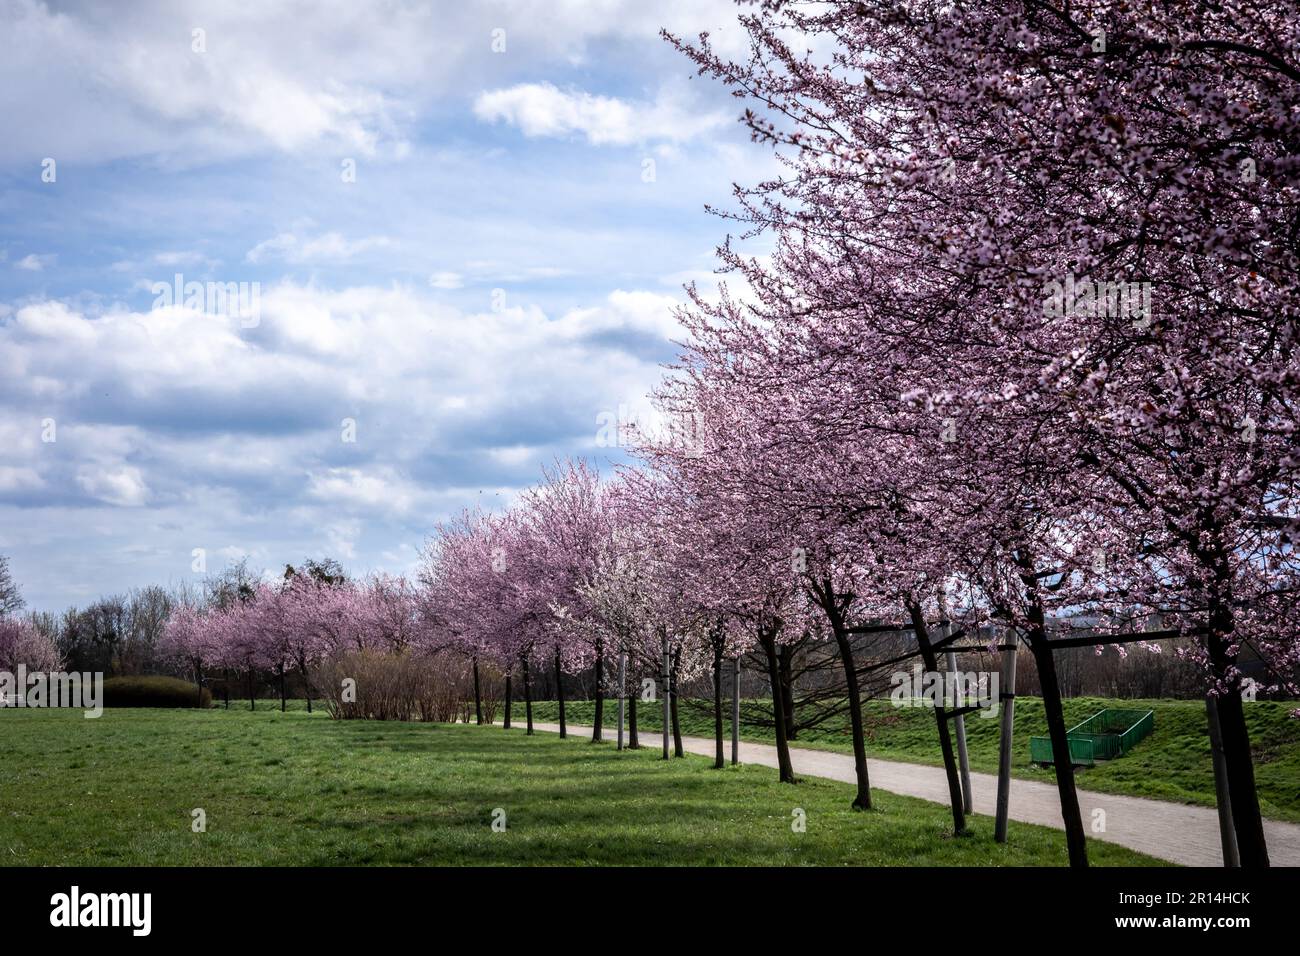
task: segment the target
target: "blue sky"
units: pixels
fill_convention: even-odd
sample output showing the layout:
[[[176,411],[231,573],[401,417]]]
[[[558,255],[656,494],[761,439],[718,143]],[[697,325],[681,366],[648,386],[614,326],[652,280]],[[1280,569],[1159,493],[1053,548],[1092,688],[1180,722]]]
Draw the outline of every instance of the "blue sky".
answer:
[[[750,182],[771,172],[770,159],[737,124],[738,105],[657,37],[660,26],[691,35],[707,29],[724,49],[740,41],[732,2],[290,3],[62,3],[15,0],[0,12],[0,520],[0,544],[32,608],[53,610],[140,585],[192,580],[195,548],[212,571],[239,557],[268,570],[307,555],[334,555],[355,571],[409,571],[435,522],[466,505],[504,503],[557,455],[586,455],[603,464],[621,454],[598,443],[601,415],[645,415],[644,396],[675,354],[673,309],[687,280],[713,283],[713,250],[727,230],[703,205],[728,205],[732,181]],[[205,303],[160,303],[156,285],[181,274],[184,282],[259,283],[255,316]]]

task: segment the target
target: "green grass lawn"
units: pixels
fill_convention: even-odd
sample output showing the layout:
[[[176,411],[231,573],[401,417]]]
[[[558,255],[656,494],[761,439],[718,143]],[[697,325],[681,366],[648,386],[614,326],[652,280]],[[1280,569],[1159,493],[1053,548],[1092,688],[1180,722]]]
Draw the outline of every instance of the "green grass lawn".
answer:
[[[1071,727],[1105,707],[1153,709],[1156,729],[1127,756],[1078,771],[1077,782],[1081,789],[1214,806],[1214,786],[1204,703],[1200,701],[1154,700],[1119,701],[1096,698],[1078,698],[1064,701],[1065,714]],[[1300,721],[1288,716],[1295,703],[1254,702],[1245,707],[1255,757],[1257,786],[1265,816],[1300,823]],[[865,710],[868,757],[936,765],[941,764],[933,710],[918,708],[896,708],[887,701],[868,701]],[[1014,776],[1052,783],[1053,771],[1029,763],[1029,736],[1047,734],[1041,699],[1021,697],[1015,701]],[[996,773],[1000,721],[972,715],[965,719],[972,770]],[[802,733],[793,746],[852,753],[851,737],[845,721]],[[681,710],[682,733],[692,736],[713,737],[713,713],[684,705]],[[567,718],[578,724],[591,724],[593,703],[573,700],[566,705]],[[661,706],[639,707],[639,727],[659,732]],[[534,703],[535,720],[554,722],[559,718],[555,702]],[[742,739],[768,743],[775,741],[770,730],[742,725]],[[607,703],[604,724],[616,727],[616,707]],[[523,706],[516,701],[514,719],[523,720]],[[724,733],[730,734],[730,710],[727,706]]]
[[[259,710],[108,710],[96,721],[69,710],[0,710],[0,751],[5,779],[0,791],[0,861],[5,865],[309,865],[422,864],[1065,865],[1063,833],[1013,822],[1006,847],[993,843],[991,818],[974,817],[971,837],[953,838],[944,806],[880,792],[876,811],[852,813],[850,786],[818,779],[782,786],[771,769],[745,766],[718,771],[698,756],[662,763],[653,750],[617,753],[612,745],[462,725],[344,721],[259,705]],[[1092,841],[1089,857],[1099,865],[1151,865],[1159,862],[1113,845]],[[504,809],[509,829],[497,834],[490,826],[494,809]],[[207,832],[191,832],[192,809],[206,811]],[[806,833],[791,831],[796,807],[806,812]]]

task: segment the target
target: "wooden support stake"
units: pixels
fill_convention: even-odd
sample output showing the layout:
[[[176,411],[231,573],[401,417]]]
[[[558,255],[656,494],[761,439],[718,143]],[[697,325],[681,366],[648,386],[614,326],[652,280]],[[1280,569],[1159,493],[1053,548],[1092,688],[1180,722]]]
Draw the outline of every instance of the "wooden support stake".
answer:
[[[1000,701],[1002,709],[999,745],[998,784],[996,805],[995,841],[1004,844],[1007,839],[1012,753],[1016,672],[1016,662],[1018,646],[1015,636],[1003,644]]]
[[[624,721],[625,699],[625,677],[627,656],[625,652],[620,654],[618,684],[619,690],[618,709],[618,727],[617,750],[622,751],[624,744]]]
[[[670,692],[671,666],[668,637],[665,631],[662,641],[663,669],[661,690],[663,701],[663,732],[662,736],[663,760],[669,760],[670,706]]]
[[[1240,867],[1240,862],[1227,779],[1226,763],[1222,746],[1222,739],[1216,698],[1212,695],[1206,695],[1206,705],[1216,793],[1216,804],[1219,821],[1224,866],[1231,868]]]
[[[954,700],[954,707],[957,713],[954,719],[963,799],[963,809],[966,814],[971,815],[973,803],[971,788],[971,779],[963,713],[966,708],[965,701]],[[956,655],[950,649],[946,655],[950,678],[953,682],[955,696],[957,668]]]
[[[732,727],[731,750],[731,763],[734,765],[738,764],[739,745],[741,669],[740,657],[734,659],[732,703]]]

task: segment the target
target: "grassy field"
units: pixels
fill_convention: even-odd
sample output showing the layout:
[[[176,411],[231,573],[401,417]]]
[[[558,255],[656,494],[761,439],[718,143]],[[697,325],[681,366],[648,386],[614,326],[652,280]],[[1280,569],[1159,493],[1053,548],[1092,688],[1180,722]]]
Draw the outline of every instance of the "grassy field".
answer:
[[[1203,701],[1148,700],[1116,701],[1097,698],[1078,698],[1065,701],[1065,714],[1071,726],[1107,706],[1152,709],[1155,713],[1155,731],[1127,756],[1078,771],[1077,784],[1082,789],[1214,806],[1214,784]],[[1255,756],[1257,785],[1265,816],[1300,823],[1300,720],[1287,716],[1294,704],[1258,701],[1245,707]],[[870,701],[865,709],[868,757],[936,765],[941,763],[933,711],[921,708],[895,708],[887,701]],[[1018,777],[1052,782],[1054,772],[1029,762],[1029,736],[1047,734],[1041,699],[1022,697],[1016,700],[1013,774]],[[966,723],[971,768],[978,771],[996,773],[999,720],[968,716]],[[844,724],[802,732],[794,746],[852,753],[846,717]],[[713,737],[713,713],[684,705],[680,716],[684,735]],[[567,718],[578,724],[591,724],[594,706],[586,700],[566,704]],[[639,708],[639,727],[659,732],[660,707]],[[535,720],[555,722],[559,717],[555,702],[534,703]],[[771,730],[742,725],[742,739],[773,743]],[[605,725],[616,726],[616,708],[607,704]],[[516,703],[514,720],[523,720],[523,705]],[[725,733],[730,734],[729,708],[725,717]]]
[[[285,715],[264,704],[257,710],[107,710],[99,720],[85,720],[78,711],[0,710],[0,752],[6,778],[0,790],[0,860],[5,865],[308,865],[425,864],[1064,865],[1064,838],[1058,830],[1013,823],[1008,846],[993,843],[991,818],[975,817],[970,837],[952,838],[947,810],[940,805],[880,792],[876,811],[850,812],[851,787],[824,780],[782,786],[770,769],[744,766],[717,771],[703,758],[689,757],[664,765],[651,750],[617,753],[611,745],[462,725],[336,721],[295,708]],[[1150,865],[1158,862],[1111,844],[1092,842],[1089,856],[1098,865]],[[506,811],[507,831],[495,833],[490,826],[496,808]],[[206,811],[206,833],[191,832],[195,807]],[[791,831],[796,807],[806,812],[806,833]]]

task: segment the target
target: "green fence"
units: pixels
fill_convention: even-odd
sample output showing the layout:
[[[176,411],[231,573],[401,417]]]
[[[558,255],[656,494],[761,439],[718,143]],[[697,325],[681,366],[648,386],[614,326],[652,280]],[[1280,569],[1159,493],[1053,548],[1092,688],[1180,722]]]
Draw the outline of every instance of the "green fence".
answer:
[[[1154,713],[1149,710],[1107,708],[1090,717],[1066,733],[1072,763],[1076,765],[1092,765],[1097,760],[1114,759],[1127,753],[1154,730]],[[1031,736],[1030,741],[1031,762],[1047,764],[1054,763],[1050,737]]]

